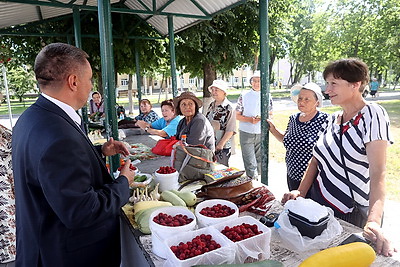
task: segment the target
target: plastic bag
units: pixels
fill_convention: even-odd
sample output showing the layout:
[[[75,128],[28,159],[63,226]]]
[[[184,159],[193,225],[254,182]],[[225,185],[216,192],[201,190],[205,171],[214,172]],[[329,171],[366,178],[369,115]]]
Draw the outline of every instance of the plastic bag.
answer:
[[[172,138],[166,139],[159,139],[155,146],[151,149],[152,153],[159,155],[166,156],[170,156],[173,148],[174,144],[178,142],[180,140],[176,140],[175,136],[170,137]]]
[[[316,249],[323,249],[327,248],[331,241],[336,237],[342,233],[343,229],[338,220],[334,217],[334,213],[332,209],[328,208],[329,216],[329,220],[326,228],[321,234],[313,239],[306,236],[302,236],[297,228],[290,223],[288,215],[288,211],[285,207],[285,209],[280,215],[278,219],[275,223],[275,227],[281,238],[282,242],[288,249],[299,252]]]

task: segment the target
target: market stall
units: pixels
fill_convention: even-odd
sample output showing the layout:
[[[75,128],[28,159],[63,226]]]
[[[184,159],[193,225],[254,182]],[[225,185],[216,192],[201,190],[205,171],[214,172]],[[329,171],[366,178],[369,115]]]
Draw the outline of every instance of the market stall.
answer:
[[[122,208],[121,224],[122,256],[122,267],[135,266],[163,266],[166,260],[153,253],[151,235],[145,235],[140,232],[134,218],[131,205],[128,204]],[[290,248],[280,236],[274,226],[270,227],[271,231],[269,250],[270,255],[269,259],[279,261],[285,266],[297,266],[307,258],[321,249],[308,250],[300,252]],[[343,230],[334,239],[330,240],[326,248],[331,247],[336,247],[354,233],[361,233],[362,229],[354,226],[342,220],[338,220]],[[151,159],[143,160],[136,165],[140,171],[147,173],[153,173],[161,166],[166,166],[170,164],[170,157],[156,157]],[[154,136],[137,135],[130,136],[123,141],[133,144],[141,143],[148,146],[153,147],[159,138]],[[400,262],[389,257],[377,256],[372,266],[400,266]],[[272,200],[267,213],[281,213],[283,209],[282,204],[276,200]],[[239,217],[249,215],[258,220],[263,216],[248,212],[241,212]]]

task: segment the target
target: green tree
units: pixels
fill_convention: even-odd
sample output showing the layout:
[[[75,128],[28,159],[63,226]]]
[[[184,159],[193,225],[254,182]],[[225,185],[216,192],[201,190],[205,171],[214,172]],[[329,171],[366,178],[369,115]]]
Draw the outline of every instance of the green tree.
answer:
[[[166,57],[165,40],[156,32],[136,16],[128,14],[112,13],[113,31],[114,40],[113,44],[114,64],[116,73],[136,73],[135,56],[135,46],[139,52],[141,68],[141,75],[147,71],[154,71],[166,64]],[[57,42],[61,42],[74,44],[74,39],[73,20],[71,15],[67,15],[53,20],[43,21],[39,23],[28,24],[17,28],[12,31],[17,32],[32,32],[43,35],[39,37],[25,36],[0,37],[0,40],[5,46],[13,49],[13,60],[18,65],[24,64],[33,65],[37,53],[47,44]],[[89,55],[94,77],[97,81],[100,91],[102,91],[100,46],[98,35],[98,27],[97,12],[83,11],[80,13],[81,21],[81,34],[88,36],[82,38],[82,49],[86,51]],[[131,36],[146,37],[153,37],[159,40],[139,39],[135,43],[135,39]]]
[[[22,102],[25,94],[28,92],[37,92],[37,89],[35,87],[35,80],[33,72],[27,67],[17,66],[18,67],[13,67],[8,70],[7,77],[9,88],[11,92],[13,92],[14,96],[18,97],[20,103],[21,102]]]
[[[186,72],[191,73],[192,77],[203,76],[204,81],[203,92],[204,96],[211,96],[207,88],[217,76],[217,71],[222,74],[230,73],[236,67],[242,66],[245,63],[250,63],[254,62],[254,57],[257,53],[258,43],[258,36],[257,32],[258,22],[258,3],[254,1],[249,2],[215,16],[211,21],[204,21],[181,32],[176,35],[176,45],[177,65]]]

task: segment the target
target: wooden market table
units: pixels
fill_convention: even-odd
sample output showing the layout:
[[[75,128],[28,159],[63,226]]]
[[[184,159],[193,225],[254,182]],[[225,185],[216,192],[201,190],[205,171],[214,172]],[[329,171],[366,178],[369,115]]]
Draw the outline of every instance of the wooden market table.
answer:
[[[122,260],[121,267],[163,266],[165,260],[152,253],[151,235],[143,235],[136,227],[133,217],[132,209],[128,204],[121,209],[121,232]],[[286,266],[297,266],[306,258],[317,252],[317,250],[303,252],[299,253],[286,248],[282,242],[275,228],[271,228],[272,232],[271,236],[270,249],[271,254],[270,259],[280,261]],[[136,165],[142,173],[153,173],[161,166],[170,165],[170,157],[159,157],[154,159],[143,161]],[[353,233],[361,233],[362,229],[339,219],[340,224],[343,228],[343,232],[330,243],[329,247],[337,246]],[[142,143],[153,148],[159,137],[147,135],[135,135],[127,137],[124,141],[131,143]],[[400,262],[390,257],[378,256],[372,266],[380,267],[385,266],[400,266]],[[279,201],[275,200],[269,212],[281,212],[283,207]],[[244,215],[251,215],[249,212]]]
[[[122,262],[121,267],[144,266],[163,266],[165,260],[155,255],[152,251],[151,235],[143,235],[139,230],[135,228],[135,223],[133,219],[133,214],[130,208],[126,206],[122,209],[121,231],[122,239]],[[312,250],[299,253],[286,248],[282,242],[275,228],[270,228],[272,232],[271,236],[270,249],[271,255],[269,259],[279,261],[285,266],[293,267],[298,265],[307,258],[319,250]],[[343,232],[330,243],[329,247],[334,247],[338,245],[353,233],[361,233],[362,229],[339,219],[340,224],[343,228]],[[392,258],[378,255],[372,266],[375,267],[396,266],[400,266],[400,262]],[[279,212],[282,210],[282,206],[277,200],[270,209],[274,212]]]

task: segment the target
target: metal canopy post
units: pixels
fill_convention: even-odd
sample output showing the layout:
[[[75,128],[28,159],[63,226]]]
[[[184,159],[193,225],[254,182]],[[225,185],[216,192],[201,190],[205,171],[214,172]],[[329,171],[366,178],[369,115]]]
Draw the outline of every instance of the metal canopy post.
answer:
[[[10,124],[10,129],[12,129],[13,128],[12,113],[10,102],[10,98],[9,93],[8,84],[6,72],[6,68],[4,64],[2,64],[2,69],[3,79],[4,85],[6,92],[7,103],[9,116]]]
[[[74,35],[75,35],[75,46],[79,48],[82,48],[81,28],[80,13],[79,9],[76,7],[75,7],[73,9]],[[86,105],[81,108],[83,123],[87,134],[89,132],[88,129],[88,118],[87,105],[85,104]]]
[[[261,182],[268,185],[268,178],[269,142],[269,130],[267,121],[266,121],[269,115],[270,88],[269,83],[269,58],[268,45],[269,41],[268,34],[268,0],[259,0],[260,36],[260,58],[261,86],[261,145],[262,165]]]
[[[111,10],[110,0],[98,0],[99,35],[100,37],[100,50],[101,58],[102,80],[104,88],[104,95],[106,115],[105,127],[106,129],[107,138],[113,137],[116,140],[118,140],[118,134],[116,110],[115,105],[116,101],[115,88],[115,83],[113,49]],[[109,163],[111,172],[116,171],[119,166],[119,153],[117,155],[110,157]]]
[[[174,33],[173,16],[168,16],[168,23],[169,41],[171,65],[171,71],[172,85],[172,89],[173,97],[176,97],[178,93],[177,88],[176,68],[175,48],[174,37]]]
[[[137,88],[139,104],[142,98],[141,84],[140,69],[140,60],[139,51],[137,43],[137,40],[135,40],[135,58],[136,70]],[[138,106],[140,107],[140,103]]]

